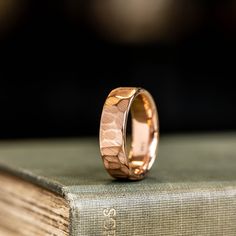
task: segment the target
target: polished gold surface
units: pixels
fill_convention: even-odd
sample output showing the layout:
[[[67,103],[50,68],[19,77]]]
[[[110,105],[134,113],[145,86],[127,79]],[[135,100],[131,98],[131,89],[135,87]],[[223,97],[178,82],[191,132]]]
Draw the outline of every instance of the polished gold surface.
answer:
[[[116,178],[125,178],[133,180],[139,180],[143,178],[155,161],[159,136],[159,131],[157,110],[152,96],[145,90],[141,88],[122,87],[112,90],[105,102],[102,113],[100,125],[100,150],[104,165],[110,175]],[[130,150],[127,150],[126,139],[126,129],[129,111],[131,111],[132,131],[132,137]]]

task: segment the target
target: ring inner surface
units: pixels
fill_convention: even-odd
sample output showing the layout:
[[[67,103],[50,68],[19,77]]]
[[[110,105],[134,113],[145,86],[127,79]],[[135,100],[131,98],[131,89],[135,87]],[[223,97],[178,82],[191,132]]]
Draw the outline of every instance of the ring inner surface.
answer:
[[[134,175],[141,175],[145,173],[151,166],[156,156],[157,138],[157,115],[155,105],[152,99],[149,94],[143,92],[136,96],[131,106],[131,119],[132,129],[131,142],[131,146],[128,157],[129,159],[129,164],[132,171]]]

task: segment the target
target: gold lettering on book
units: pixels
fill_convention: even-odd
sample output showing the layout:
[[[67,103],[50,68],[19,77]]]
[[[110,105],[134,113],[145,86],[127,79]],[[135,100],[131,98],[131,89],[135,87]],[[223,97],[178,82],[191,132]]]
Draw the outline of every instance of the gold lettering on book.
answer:
[[[116,210],[113,208],[107,208],[103,210],[104,221],[103,222],[103,235],[106,236],[116,236]]]

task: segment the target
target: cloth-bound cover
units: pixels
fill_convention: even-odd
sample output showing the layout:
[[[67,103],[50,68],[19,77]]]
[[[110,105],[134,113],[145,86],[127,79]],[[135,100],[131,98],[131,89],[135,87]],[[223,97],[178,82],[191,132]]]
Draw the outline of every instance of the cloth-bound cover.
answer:
[[[46,140],[28,141],[0,142],[0,170],[9,172],[35,184],[39,185],[63,196],[70,203],[70,234],[74,236],[81,235],[117,235],[121,236],[130,235],[214,235],[223,235],[230,236],[236,235],[236,134],[207,134],[203,135],[185,135],[165,136],[161,138],[158,157],[153,167],[144,180],[135,182],[114,180],[105,172],[100,155],[97,139],[92,138],[80,139]]]

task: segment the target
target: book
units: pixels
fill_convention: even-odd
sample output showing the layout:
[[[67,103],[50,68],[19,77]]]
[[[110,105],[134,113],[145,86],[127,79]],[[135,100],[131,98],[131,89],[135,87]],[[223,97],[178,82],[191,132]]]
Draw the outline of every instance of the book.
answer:
[[[108,175],[103,166],[99,151],[98,140],[94,138],[62,139],[48,140],[0,141],[0,236],[31,235],[69,235],[76,236],[117,235],[121,236],[130,235],[224,235],[228,236],[236,235],[236,134],[231,133],[205,134],[163,136],[160,141],[159,154],[152,168],[144,180],[140,181],[123,181],[114,179]]]

